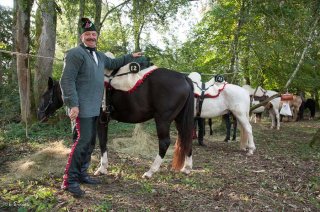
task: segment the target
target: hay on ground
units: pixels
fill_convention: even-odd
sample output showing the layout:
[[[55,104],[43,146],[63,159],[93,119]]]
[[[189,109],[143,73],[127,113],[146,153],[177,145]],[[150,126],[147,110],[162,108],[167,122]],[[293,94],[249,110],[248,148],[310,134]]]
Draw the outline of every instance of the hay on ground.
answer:
[[[113,139],[110,143],[110,147],[113,151],[121,153],[130,155],[136,157],[153,158],[158,154],[159,145],[158,144],[158,138],[152,136],[143,130],[143,125],[141,124],[136,124],[133,132],[132,137],[121,138],[117,138]],[[167,152],[166,156],[169,156],[164,158],[170,158],[171,154],[172,157],[173,151],[172,145],[171,144]]]

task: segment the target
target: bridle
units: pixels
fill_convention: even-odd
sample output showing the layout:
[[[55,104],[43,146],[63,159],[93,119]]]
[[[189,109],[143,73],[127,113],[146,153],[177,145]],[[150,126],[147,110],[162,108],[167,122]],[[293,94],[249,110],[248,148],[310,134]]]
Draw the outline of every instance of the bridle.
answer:
[[[39,112],[43,113],[47,111],[48,108],[52,105],[54,101],[53,102],[54,92],[55,85],[54,84],[49,94],[49,101],[45,108],[43,110],[39,110]]]

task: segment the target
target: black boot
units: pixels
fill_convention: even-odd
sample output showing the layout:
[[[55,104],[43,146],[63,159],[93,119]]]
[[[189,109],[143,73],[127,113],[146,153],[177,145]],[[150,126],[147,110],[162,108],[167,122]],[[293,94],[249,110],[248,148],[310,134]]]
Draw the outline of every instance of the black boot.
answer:
[[[90,162],[87,162],[83,164],[81,168],[80,181],[80,183],[89,184],[101,184],[100,180],[91,178],[88,174],[87,171],[88,168],[90,164]]]
[[[65,178],[63,181],[62,185],[61,186],[62,189],[68,191],[75,197],[82,197],[85,193],[86,192],[80,189],[80,185],[77,179],[76,181],[76,178],[68,179]]]
[[[74,197],[78,198],[83,196],[85,193],[85,191],[81,190],[79,184],[72,184],[68,186],[65,190],[66,190],[71,193]]]
[[[88,175],[86,176],[82,176],[80,179],[80,183],[89,184],[93,184],[91,185],[97,184],[101,184],[101,181],[97,179],[92,178]]]
[[[206,144],[202,141],[204,140],[198,140],[198,142],[200,146],[204,146],[205,148]]]

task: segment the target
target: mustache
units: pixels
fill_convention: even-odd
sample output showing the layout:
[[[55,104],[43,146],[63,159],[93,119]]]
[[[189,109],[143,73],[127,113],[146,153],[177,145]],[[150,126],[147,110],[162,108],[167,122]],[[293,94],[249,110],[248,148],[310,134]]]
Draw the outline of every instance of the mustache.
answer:
[[[92,38],[88,38],[88,39],[85,40],[88,41],[95,41],[96,43],[96,39]]]

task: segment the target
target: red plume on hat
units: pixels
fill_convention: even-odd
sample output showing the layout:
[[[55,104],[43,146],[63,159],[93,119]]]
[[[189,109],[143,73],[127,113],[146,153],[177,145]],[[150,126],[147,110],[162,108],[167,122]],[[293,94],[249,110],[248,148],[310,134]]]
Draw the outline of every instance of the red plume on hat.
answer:
[[[80,34],[82,34],[87,31],[96,31],[96,29],[94,25],[90,20],[91,19],[85,18],[81,18],[81,23]]]

